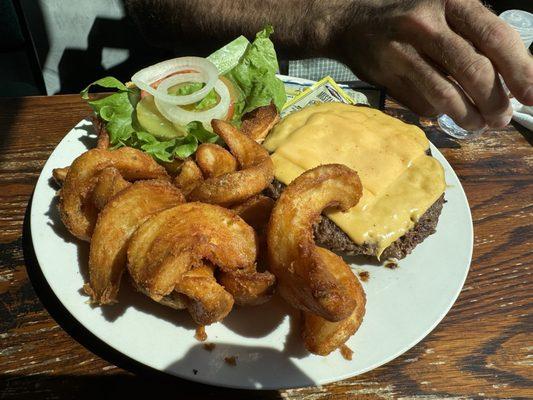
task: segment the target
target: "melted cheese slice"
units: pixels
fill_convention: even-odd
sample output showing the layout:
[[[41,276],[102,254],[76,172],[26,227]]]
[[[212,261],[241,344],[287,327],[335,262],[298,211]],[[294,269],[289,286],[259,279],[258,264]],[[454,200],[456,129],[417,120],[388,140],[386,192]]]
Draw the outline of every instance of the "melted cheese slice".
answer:
[[[287,185],[304,171],[323,164],[338,163],[343,164],[357,171],[363,185],[363,195],[359,203],[346,213],[332,212],[326,215],[356,243],[361,245],[365,243],[376,246],[378,256],[393,242],[405,234],[443,193],[445,189],[444,171],[439,162],[426,154],[430,144],[421,128],[409,125],[378,110],[337,103],[327,103],[309,107],[285,117],[273,130],[263,144],[272,154],[276,179]]]

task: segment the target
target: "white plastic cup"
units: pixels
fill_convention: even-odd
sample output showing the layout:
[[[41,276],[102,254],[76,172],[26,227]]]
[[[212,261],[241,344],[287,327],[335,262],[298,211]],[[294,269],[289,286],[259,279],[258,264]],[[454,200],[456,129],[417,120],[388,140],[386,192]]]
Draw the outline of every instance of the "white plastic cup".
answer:
[[[509,24],[509,25],[519,33],[526,47],[529,48],[533,42],[533,14],[526,11],[520,10],[507,10],[500,14],[499,17]]]

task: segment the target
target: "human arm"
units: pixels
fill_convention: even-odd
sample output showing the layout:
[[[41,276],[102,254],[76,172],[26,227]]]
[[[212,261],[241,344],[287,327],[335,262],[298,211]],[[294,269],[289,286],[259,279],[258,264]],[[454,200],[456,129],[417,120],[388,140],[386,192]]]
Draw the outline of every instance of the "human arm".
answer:
[[[273,25],[275,29],[274,39],[278,45],[289,49],[298,56],[321,55],[332,52],[341,31],[348,23],[340,21],[348,17],[352,2],[345,0],[292,0],[286,1],[270,0],[126,0],[127,12],[132,16],[150,42],[167,47],[185,38],[222,39],[226,41],[240,35],[244,35],[251,38],[267,24]]]
[[[337,0],[333,1],[305,0],[280,1],[274,0],[206,0],[200,1],[174,0],[128,0],[127,5],[145,33],[152,32],[158,42],[192,36],[229,38],[242,34],[250,36],[268,23],[274,25],[276,43],[298,55],[332,57],[346,62],[360,78],[386,87],[390,94],[421,115],[448,114],[465,128],[476,129],[486,125],[500,127],[508,124],[512,112],[508,98],[500,82],[498,72],[502,76],[513,95],[524,104],[533,106],[533,61],[515,31],[475,0]]]

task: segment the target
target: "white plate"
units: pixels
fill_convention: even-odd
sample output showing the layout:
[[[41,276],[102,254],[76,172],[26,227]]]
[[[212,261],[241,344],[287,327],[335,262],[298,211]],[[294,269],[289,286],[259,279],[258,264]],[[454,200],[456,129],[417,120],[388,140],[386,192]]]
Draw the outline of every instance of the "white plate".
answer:
[[[293,312],[278,299],[262,306],[236,309],[221,323],[207,327],[208,341],[217,345],[210,353],[194,337],[194,328],[187,313],[166,308],[133,291],[127,283],[122,286],[119,305],[103,308],[91,308],[80,290],[87,275],[88,244],[73,240],[63,226],[58,215],[54,188],[51,183],[52,169],[69,165],[79,155],[94,144],[87,134],[93,129],[89,121],[81,121],[59,144],[44,166],[35,189],[31,211],[31,231],[35,252],[44,276],[57,297],[70,313],[93,334],[126,356],[151,367],[186,379],[219,386],[253,389],[276,389],[323,384],[351,377],[373,369],[399,356],[425,337],[444,317],[458,296],[468,272],[472,252],[473,236],[471,215],[465,194],[455,173],[439,151],[433,145],[431,151],[444,167],[447,181],[446,200],[436,232],[415,249],[395,270],[373,265],[354,265],[355,271],[368,270],[371,278],[363,284],[367,298],[366,314],[360,330],[346,343],[355,351],[353,361],[347,361],[337,351],[326,357],[315,356],[305,352],[299,340],[298,324]],[[224,357],[237,356],[237,366],[226,365]]]

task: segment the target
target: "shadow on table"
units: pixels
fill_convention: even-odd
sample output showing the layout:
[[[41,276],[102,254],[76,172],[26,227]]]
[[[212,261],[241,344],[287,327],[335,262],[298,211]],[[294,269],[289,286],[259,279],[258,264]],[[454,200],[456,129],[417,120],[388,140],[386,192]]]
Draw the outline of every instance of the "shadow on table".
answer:
[[[15,400],[84,399],[123,399],[127,398],[136,399],[140,398],[153,399],[158,395],[181,399],[221,399],[244,400],[252,399],[257,400],[280,400],[284,398],[276,391],[253,391],[222,388],[194,383],[168,376],[159,377],[145,376],[138,376],[127,374],[108,374],[106,375],[35,375],[31,376],[13,375],[0,375],[0,391],[3,400]]]
[[[27,376],[9,375],[0,375],[0,391],[3,399],[39,398],[44,400],[47,393],[55,398],[88,398],[94,395],[105,393],[105,398],[112,398],[113,394],[123,397],[125,393],[134,393],[136,397],[143,394],[149,395],[166,388],[179,390],[179,394],[194,393],[194,398],[213,398],[230,397],[234,399],[280,399],[277,391],[265,391],[261,392],[230,389],[223,389],[184,380],[146,366],[122,354],[95,336],[73,317],[58,299],[47,282],[38,264],[32,242],[30,226],[30,215],[32,195],[26,209],[23,227],[22,246],[27,273],[36,293],[46,309],[55,320],[70,336],[99,357],[116,366],[143,377],[141,381],[138,377],[126,375],[79,376],[69,375],[50,376],[44,375]],[[167,371],[177,368],[181,364],[188,364],[200,348],[203,353],[209,353],[199,345],[191,349],[188,354],[168,367]],[[286,354],[269,349],[265,352],[269,358],[280,360],[284,358],[286,363],[291,363]],[[294,366],[287,365],[288,370],[302,382],[313,382]],[[257,352],[257,348],[252,347],[245,349],[241,347],[239,355],[248,352]],[[251,375],[246,378],[253,379]]]
[[[461,142],[449,136],[439,127],[436,119],[432,118],[427,118],[421,117],[408,109],[403,107],[401,108],[386,108],[385,113],[401,120],[409,124],[413,124],[422,129],[425,133],[427,138],[438,148],[461,148]]]

